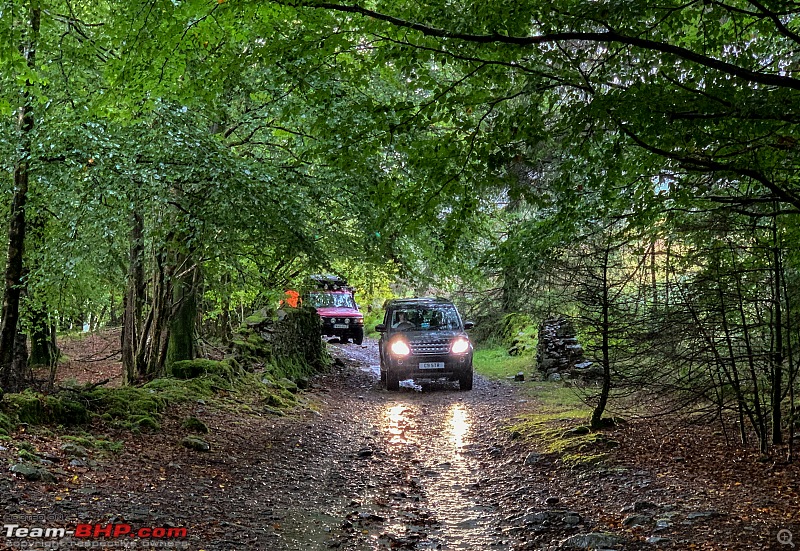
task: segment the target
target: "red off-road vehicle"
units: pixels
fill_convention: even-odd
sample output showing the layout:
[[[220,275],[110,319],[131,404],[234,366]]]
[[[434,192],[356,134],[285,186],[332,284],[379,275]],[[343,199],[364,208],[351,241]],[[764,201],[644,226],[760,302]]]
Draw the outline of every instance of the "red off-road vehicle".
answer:
[[[341,343],[346,343],[350,340],[359,345],[363,343],[364,333],[364,326],[363,315],[359,310],[354,299],[354,290],[348,286],[345,280],[336,276],[324,275],[310,277],[316,288],[311,290],[308,295],[308,302],[315,307],[321,319],[321,331],[322,335],[339,337]]]

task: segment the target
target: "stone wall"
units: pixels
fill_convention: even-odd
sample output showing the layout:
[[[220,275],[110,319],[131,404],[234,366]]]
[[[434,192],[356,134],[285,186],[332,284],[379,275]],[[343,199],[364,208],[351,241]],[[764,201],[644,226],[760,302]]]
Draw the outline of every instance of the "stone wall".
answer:
[[[562,317],[544,319],[539,328],[536,361],[537,369],[545,380],[558,380],[574,378],[592,379],[602,376],[602,371],[591,361],[585,360],[583,347],[578,341],[572,320]]]
[[[248,317],[233,342],[235,354],[247,364],[257,367],[273,364],[278,367],[299,367],[308,373],[323,370],[327,364],[327,352],[320,336],[320,321],[315,309],[310,307],[280,309],[276,311],[261,310]]]

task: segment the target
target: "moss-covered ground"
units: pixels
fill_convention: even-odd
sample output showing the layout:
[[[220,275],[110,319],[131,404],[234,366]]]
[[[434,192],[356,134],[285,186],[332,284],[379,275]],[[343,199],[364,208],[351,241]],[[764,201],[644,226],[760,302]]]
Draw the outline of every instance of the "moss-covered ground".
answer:
[[[519,384],[522,394],[536,406],[530,408],[531,412],[520,416],[506,428],[513,437],[527,441],[540,453],[555,455],[564,464],[573,467],[585,467],[601,463],[606,459],[607,453],[617,444],[603,433],[590,431],[588,425],[592,408],[584,402],[585,390],[566,386],[561,382],[550,382],[531,380],[534,368],[534,356],[530,354],[511,356],[502,344],[477,347],[474,356],[475,371],[486,377],[497,379],[508,379],[520,372],[524,373],[526,381]]]

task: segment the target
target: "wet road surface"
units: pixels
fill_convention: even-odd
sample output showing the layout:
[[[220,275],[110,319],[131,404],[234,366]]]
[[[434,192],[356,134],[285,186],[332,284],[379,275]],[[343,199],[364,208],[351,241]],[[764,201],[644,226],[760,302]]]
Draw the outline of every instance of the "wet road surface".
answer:
[[[476,454],[503,436],[497,434],[498,412],[506,416],[515,402],[513,388],[476,378],[475,390],[467,392],[458,391],[458,384],[444,381],[417,386],[408,380],[397,393],[380,389],[377,352],[374,341],[368,341],[365,346],[330,344],[332,355],[360,371],[350,379],[352,386],[336,390],[336,403],[321,404],[319,424],[330,427],[353,470],[331,487],[331,498],[337,490],[342,498],[330,500],[331,523],[325,526],[331,536],[323,543],[330,547],[346,549],[507,549],[509,544],[491,521],[497,513],[497,504],[485,501],[479,494],[482,478],[481,466]],[[299,534],[293,545],[287,540],[285,530],[281,540],[291,548],[308,548],[313,546]],[[340,514],[345,519],[339,527],[331,525]]]

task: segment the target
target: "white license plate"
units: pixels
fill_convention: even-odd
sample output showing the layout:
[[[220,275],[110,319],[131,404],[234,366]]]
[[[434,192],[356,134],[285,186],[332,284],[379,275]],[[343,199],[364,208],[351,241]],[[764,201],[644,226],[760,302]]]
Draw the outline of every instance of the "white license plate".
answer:
[[[332,326],[336,329],[346,329],[350,326],[343,324],[334,324],[334,326]]]
[[[421,362],[419,365],[419,369],[423,370],[426,369],[445,369],[445,362]]]

